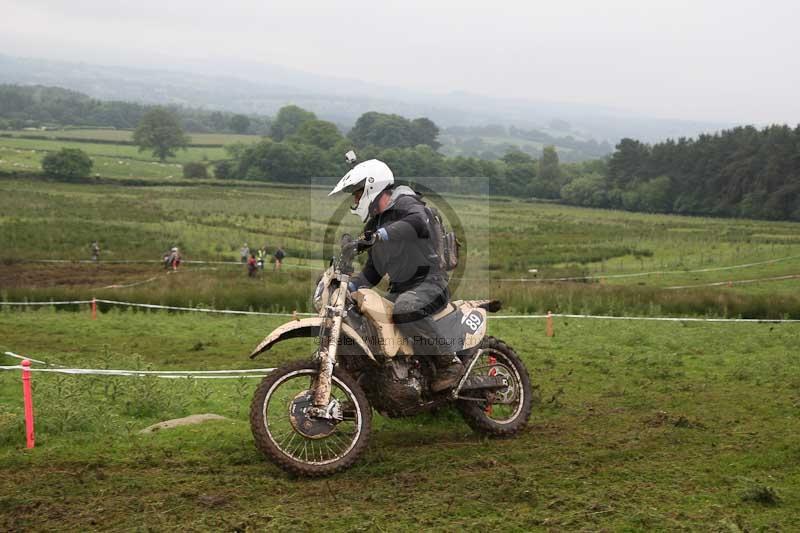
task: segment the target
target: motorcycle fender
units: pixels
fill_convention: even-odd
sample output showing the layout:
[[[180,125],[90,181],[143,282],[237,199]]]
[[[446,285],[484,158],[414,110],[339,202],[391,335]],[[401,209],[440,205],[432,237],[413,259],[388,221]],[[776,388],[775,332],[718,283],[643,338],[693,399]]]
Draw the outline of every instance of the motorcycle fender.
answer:
[[[253,359],[279,342],[292,338],[309,337],[313,337],[318,335],[324,319],[321,317],[312,317],[304,319],[288,322],[272,331],[253,351],[249,357]],[[349,325],[343,322],[342,325],[342,334],[350,339],[361,348],[364,352],[372,361],[377,363],[376,359],[367,345],[360,337],[358,333]]]

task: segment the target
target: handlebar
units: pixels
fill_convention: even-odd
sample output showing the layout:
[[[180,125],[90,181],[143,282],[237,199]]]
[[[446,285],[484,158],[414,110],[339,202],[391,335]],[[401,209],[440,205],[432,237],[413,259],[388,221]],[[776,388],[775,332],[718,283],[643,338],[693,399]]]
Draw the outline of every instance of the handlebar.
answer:
[[[363,239],[354,239],[348,234],[344,234],[341,239],[342,254],[355,251],[355,255],[373,246],[377,241],[377,235],[372,232],[367,232]]]
[[[365,232],[364,238],[357,241],[359,245],[362,250],[367,249],[372,246],[377,242],[377,234],[374,232]]]
[[[356,255],[372,247],[377,241],[377,237],[373,232],[365,235],[365,239],[354,239],[348,234],[344,234],[341,239],[341,267],[343,272],[352,273],[352,262]]]

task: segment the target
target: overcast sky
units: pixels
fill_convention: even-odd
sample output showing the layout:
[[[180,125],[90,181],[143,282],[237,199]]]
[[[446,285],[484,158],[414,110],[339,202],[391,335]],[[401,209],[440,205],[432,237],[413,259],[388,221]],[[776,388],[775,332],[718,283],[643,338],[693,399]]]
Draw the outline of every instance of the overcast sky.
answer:
[[[635,0],[481,1],[459,0],[251,1],[167,0],[0,0],[0,53],[18,56],[78,60],[90,63],[166,67],[197,60],[218,63],[229,60],[269,63],[319,74],[356,78],[371,82],[438,93],[458,90],[493,96],[606,105],[659,117],[761,123],[800,123],[800,3],[795,0]]]

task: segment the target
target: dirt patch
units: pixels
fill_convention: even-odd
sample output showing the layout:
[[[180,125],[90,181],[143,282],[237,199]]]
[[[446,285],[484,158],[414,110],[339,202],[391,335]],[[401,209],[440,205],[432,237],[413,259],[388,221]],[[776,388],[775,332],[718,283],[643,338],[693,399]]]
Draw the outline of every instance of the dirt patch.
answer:
[[[74,264],[70,263],[48,264],[35,264],[16,263],[0,265],[0,288],[35,288],[84,286],[98,288],[109,285],[134,282],[164,272],[157,264],[147,265],[89,264]]]

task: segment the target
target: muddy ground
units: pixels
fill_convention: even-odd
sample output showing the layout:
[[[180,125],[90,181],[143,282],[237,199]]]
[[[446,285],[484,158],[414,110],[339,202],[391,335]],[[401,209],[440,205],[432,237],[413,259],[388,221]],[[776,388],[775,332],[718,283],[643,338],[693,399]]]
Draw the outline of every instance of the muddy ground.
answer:
[[[46,264],[22,263],[0,264],[0,288],[13,288],[82,287],[101,288],[109,285],[130,283],[166,272],[157,264],[136,265],[71,263]]]

